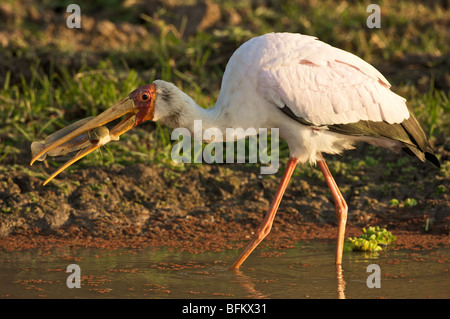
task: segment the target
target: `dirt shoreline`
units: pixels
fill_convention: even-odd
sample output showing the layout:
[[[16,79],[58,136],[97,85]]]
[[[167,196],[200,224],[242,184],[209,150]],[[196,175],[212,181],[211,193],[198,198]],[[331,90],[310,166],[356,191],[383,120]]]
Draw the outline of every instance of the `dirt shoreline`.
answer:
[[[279,176],[260,176],[258,168],[241,165],[209,165],[187,166],[181,171],[159,164],[134,164],[125,167],[114,165],[103,167],[73,168],[46,187],[41,186],[43,180],[52,169],[31,172],[19,166],[0,171],[0,205],[4,211],[0,215],[0,250],[18,250],[38,247],[44,249],[63,246],[115,249],[121,247],[165,246],[194,253],[205,251],[218,251],[243,248],[264,217],[279,180]],[[433,178],[421,180],[423,192],[413,194],[408,185],[397,184],[386,199],[385,191],[376,191],[376,175],[380,175],[377,167],[369,167],[357,174],[373,177],[374,181],[359,183],[338,173],[335,177],[350,205],[346,236],[360,236],[362,227],[379,225],[386,228],[398,237],[395,248],[426,249],[449,244],[449,207],[448,194],[435,194],[431,191],[447,180],[437,181]],[[261,247],[268,245],[281,249],[292,246],[294,242],[304,240],[319,240],[334,241],[336,234],[336,221],[332,199],[323,181],[315,175],[309,177],[302,175],[293,178],[283,199],[271,233],[262,243]],[[393,197],[410,196],[418,199],[418,204],[412,207],[390,206],[387,199]],[[413,162],[419,168],[418,175],[434,168]],[[394,177],[386,182],[393,183]]]
[[[252,233],[252,230],[244,229],[235,223],[221,226],[221,231],[193,232],[192,228],[202,228],[196,223],[183,223],[179,225],[181,229],[165,231],[155,234],[140,235],[116,234],[108,237],[100,236],[91,236],[82,230],[73,228],[63,229],[56,233],[51,233],[33,230],[7,236],[0,237],[0,251],[17,251],[38,248],[45,251],[63,247],[114,250],[122,248],[140,250],[145,247],[166,248],[173,249],[177,251],[184,251],[194,254],[206,252],[219,252],[228,250],[244,248]],[[309,224],[295,225],[296,230],[282,231],[275,227],[265,240],[261,243],[256,252],[261,248],[271,247],[276,250],[281,250],[294,247],[294,243],[315,241],[335,243],[336,228],[332,225],[317,225]],[[449,238],[446,234],[431,234],[419,231],[392,230],[397,237],[396,243],[388,248],[392,250],[405,249],[414,250],[429,250],[435,248],[450,247]],[[347,236],[357,236],[361,234],[360,228],[349,224],[347,231]]]
[[[164,55],[170,55],[170,68],[188,78],[174,77],[178,86],[188,79],[199,84],[204,94],[213,97],[222,80],[216,70],[224,70],[226,61],[247,36],[245,30],[256,35],[280,16],[283,29],[305,33],[316,30],[318,38],[351,52],[372,51],[372,63],[398,88],[401,95],[429,94],[430,86],[448,93],[448,58],[436,49],[424,50],[422,33],[445,34],[446,20],[436,13],[442,6],[431,9],[422,5],[407,12],[401,11],[400,20],[411,20],[411,24],[391,23],[387,31],[389,42],[366,27],[352,34],[348,22],[340,21],[340,13],[324,24],[322,17],[329,13],[318,2],[301,8],[303,16],[292,19],[285,15],[285,10],[274,3],[224,6],[213,1],[193,1],[189,4],[162,0],[146,2],[132,2],[111,8],[85,2],[82,9],[82,28],[70,29],[66,26],[67,9],[63,4],[22,1],[0,4],[0,16],[4,24],[0,34],[0,73],[9,75],[0,78],[0,88],[8,81],[10,89],[24,82],[39,92],[35,76],[53,79],[52,86],[66,85],[65,76],[77,77],[83,73],[116,70],[113,75],[120,79],[134,69],[142,80],[162,76]],[[83,160],[65,171],[46,187],[41,184],[55,169],[55,161],[30,165],[30,142],[19,128],[54,119],[50,109],[42,115],[29,114],[23,122],[13,123],[8,118],[0,135],[0,145],[6,153],[0,155],[0,251],[40,247],[44,249],[60,245],[111,248],[124,246],[164,245],[178,249],[189,249],[193,252],[242,248],[263,219],[280,179],[281,171],[275,176],[260,176],[258,167],[243,165],[187,165],[181,168],[165,163],[135,163],[150,160],[152,156],[135,157],[138,143],[147,143],[146,153],[156,144],[150,138],[150,125],[143,124],[133,130],[147,139],[128,141],[126,161],[133,163],[126,166],[115,165],[83,166]],[[441,170],[406,156],[383,150],[374,151],[366,145],[338,157],[327,156],[328,163],[349,206],[347,236],[359,236],[361,228],[369,225],[385,227],[398,237],[397,246],[422,249],[449,244],[450,216],[450,139],[436,132],[431,144],[441,160]],[[298,167],[284,196],[271,233],[262,245],[290,246],[296,240],[335,240],[336,222],[333,201],[318,169]],[[68,101],[73,106],[61,109],[67,122],[86,117],[81,90]],[[347,19],[353,19],[351,30],[361,17],[359,9],[346,5]],[[0,96],[0,102],[9,104],[5,110],[20,109],[22,97],[10,101]],[[214,37],[214,46],[196,33],[217,33],[224,35]],[[390,44],[416,42],[413,51]],[[396,14],[397,6],[385,4],[384,11]],[[160,42],[168,45],[154,52],[152,44]],[[165,41],[169,31],[176,37],[176,41]],[[197,67],[196,59],[205,60],[203,65]],[[255,15],[257,7],[264,10]],[[177,40],[184,43],[179,49]],[[127,143],[125,135],[121,143]]]

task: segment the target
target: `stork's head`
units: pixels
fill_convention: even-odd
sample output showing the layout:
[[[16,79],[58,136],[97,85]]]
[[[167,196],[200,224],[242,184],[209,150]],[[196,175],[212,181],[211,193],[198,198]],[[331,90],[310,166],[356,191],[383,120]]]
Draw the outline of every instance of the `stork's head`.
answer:
[[[107,143],[112,140],[118,140],[122,134],[143,122],[154,119],[155,105],[157,90],[155,84],[148,84],[140,87],[132,92],[125,98],[121,100],[82,126],[71,130],[61,130],[61,136],[59,136],[37,153],[33,155],[30,165],[42,156],[59,147],[61,148],[62,144],[69,145],[79,137],[97,128],[105,125],[119,118],[124,117],[122,121],[109,130],[109,137],[101,139],[91,140],[91,146],[78,154],[68,162],[46,181],[46,183],[68,166],[91,152],[95,149]],[[69,148],[66,153],[76,149],[75,147]]]
[[[130,108],[129,113],[137,112],[134,117],[135,118],[135,122],[133,127],[140,124],[145,121],[149,120],[153,120],[155,107],[156,93],[156,87],[154,83],[149,85],[142,86],[130,93],[126,101],[133,104],[133,109]]]

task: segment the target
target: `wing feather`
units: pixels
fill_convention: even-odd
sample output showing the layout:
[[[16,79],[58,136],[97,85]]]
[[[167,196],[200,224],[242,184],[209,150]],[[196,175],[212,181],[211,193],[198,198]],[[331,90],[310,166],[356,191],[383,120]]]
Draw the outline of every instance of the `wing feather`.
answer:
[[[369,64],[352,54],[333,47],[308,36],[286,34],[286,37],[276,37],[264,45],[271,46],[270,50],[272,57],[260,60],[261,65],[258,85],[266,98],[274,100],[274,104],[281,108],[287,106],[296,116],[301,117],[315,125],[328,125],[353,123],[361,120],[370,121],[384,121],[388,123],[400,123],[409,118],[409,112],[404,99],[394,93],[389,89],[390,85],[381,73]]]

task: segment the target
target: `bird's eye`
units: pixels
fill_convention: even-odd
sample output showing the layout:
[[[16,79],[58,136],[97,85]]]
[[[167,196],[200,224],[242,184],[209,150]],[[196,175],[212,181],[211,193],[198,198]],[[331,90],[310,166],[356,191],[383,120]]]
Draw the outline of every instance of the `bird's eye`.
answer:
[[[149,99],[149,95],[144,93],[143,95],[142,93],[142,99],[144,100],[148,100]]]

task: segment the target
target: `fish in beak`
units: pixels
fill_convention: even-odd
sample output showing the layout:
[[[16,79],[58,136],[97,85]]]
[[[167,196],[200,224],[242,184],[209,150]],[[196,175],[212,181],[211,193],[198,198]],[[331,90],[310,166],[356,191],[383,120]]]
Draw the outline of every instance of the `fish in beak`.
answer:
[[[41,161],[45,161],[47,155],[53,156],[57,156],[64,155],[70,152],[85,148],[85,147],[89,146],[89,140],[88,133],[85,133],[54,148],[48,152],[43,154],[35,160]],[[47,146],[90,121],[95,117],[90,117],[78,121],[48,136],[45,140],[32,142],[31,147],[32,156],[34,157],[37,154]]]
[[[47,155],[54,156],[64,155],[70,152],[79,151],[73,158],[68,161],[47,179],[44,183],[45,185],[61,172],[69,166],[98,148],[112,141],[119,140],[120,136],[134,127],[145,121],[153,119],[156,94],[156,88],[154,84],[150,84],[141,87],[130,93],[128,97],[121,100],[98,116],[84,119],[70,125],[48,136],[44,141],[31,143],[31,148],[33,157],[30,163],[31,166],[36,160],[43,161]],[[105,125],[125,115],[123,120],[110,130]]]

